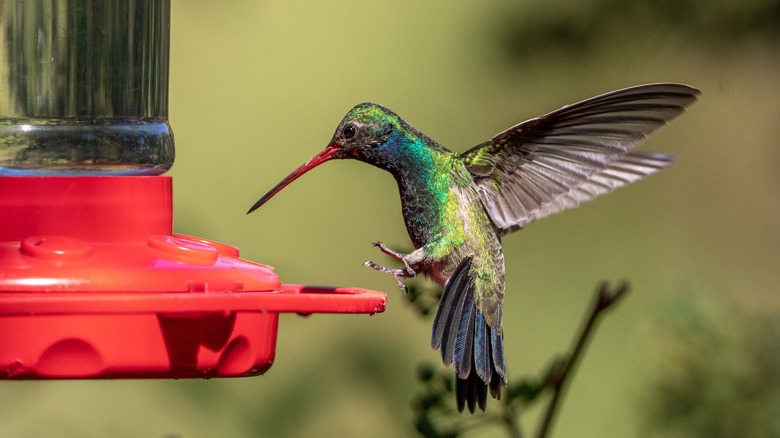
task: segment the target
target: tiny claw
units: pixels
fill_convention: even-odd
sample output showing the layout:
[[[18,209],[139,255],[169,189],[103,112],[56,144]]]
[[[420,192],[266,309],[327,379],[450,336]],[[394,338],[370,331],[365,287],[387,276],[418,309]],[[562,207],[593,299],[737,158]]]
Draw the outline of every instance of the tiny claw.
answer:
[[[374,241],[371,246],[377,247],[384,253],[397,260],[398,260],[404,264],[405,277],[409,277],[416,278],[416,272],[411,266],[407,260],[406,261],[407,254],[403,254],[390,249],[384,244],[380,241]]]
[[[387,273],[393,276],[395,279],[399,288],[403,290],[405,294],[408,293],[408,289],[404,283],[403,284],[402,278],[407,275],[403,270],[399,269],[394,269],[385,267],[377,264],[371,261],[364,262],[364,266],[369,267],[381,272]]]

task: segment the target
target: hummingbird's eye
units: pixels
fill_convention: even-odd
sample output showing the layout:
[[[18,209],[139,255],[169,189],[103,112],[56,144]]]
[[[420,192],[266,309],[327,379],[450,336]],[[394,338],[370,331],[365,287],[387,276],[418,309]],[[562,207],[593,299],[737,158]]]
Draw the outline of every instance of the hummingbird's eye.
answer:
[[[354,125],[350,124],[344,127],[342,131],[342,134],[345,139],[350,139],[354,137],[356,133],[356,129]]]

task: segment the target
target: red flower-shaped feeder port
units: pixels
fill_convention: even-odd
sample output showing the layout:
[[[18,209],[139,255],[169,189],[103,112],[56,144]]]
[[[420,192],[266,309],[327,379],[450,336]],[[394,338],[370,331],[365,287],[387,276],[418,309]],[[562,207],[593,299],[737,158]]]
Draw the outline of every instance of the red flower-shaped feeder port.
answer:
[[[354,288],[332,288],[282,284],[272,267],[240,259],[238,248],[216,242],[172,233],[171,178],[162,176],[142,177],[95,176],[91,177],[0,177],[0,371],[0,379],[87,378],[170,378],[248,376],[265,373],[274,361],[279,313],[381,313],[386,307],[386,294]]]

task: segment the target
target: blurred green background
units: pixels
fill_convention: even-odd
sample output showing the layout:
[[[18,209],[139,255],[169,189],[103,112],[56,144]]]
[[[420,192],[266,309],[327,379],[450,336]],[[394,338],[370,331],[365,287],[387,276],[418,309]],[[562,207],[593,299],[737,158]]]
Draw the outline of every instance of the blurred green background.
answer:
[[[554,355],[567,349],[599,279],[630,279],[633,293],[604,319],[572,382],[552,435],[561,437],[642,436],[779,436],[780,379],[777,370],[779,326],[780,172],[780,8],[777,1],[615,1],[365,2],[350,0],[317,3],[299,2],[173,0],[169,118],[176,134],[177,159],[174,168],[175,230],[239,246],[244,258],[275,266],[284,282],[357,286],[388,292],[388,311],[374,316],[282,316],[276,361],[267,375],[240,380],[1,382],[0,436],[132,436],[157,437],[261,436],[406,436],[414,433],[410,404],[418,388],[414,371],[421,360],[438,363],[438,353],[429,348],[430,320],[417,316],[390,278],[360,266],[366,260],[389,262],[369,243],[378,239],[397,249],[410,247],[401,218],[396,184],[389,174],[353,161],[331,162],[300,179],[251,216],[243,214],[273,184],[324,147],[344,113],[358,102],[375,101],[394,109],[411,124],[449,148],[462,151],[517,122],[606,91],[648,82],[685,82],[703,90],[700,101],[641,148],[675,155],[679,161],[659,175],[575,210],[540,221],[504,239],[508,274],[504,325],[510,379],[540,372]],[[527,432],[532,430],[541,409],[533,408],[521,417]],[[496,436],[498,429],[475,431],[475,435]]]

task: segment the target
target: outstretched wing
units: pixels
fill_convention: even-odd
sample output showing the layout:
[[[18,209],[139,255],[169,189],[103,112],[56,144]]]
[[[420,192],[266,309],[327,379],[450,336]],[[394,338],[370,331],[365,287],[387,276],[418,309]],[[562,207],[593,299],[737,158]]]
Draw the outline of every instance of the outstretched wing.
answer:
[[[516,125],[462,154],[461,158],[476,182],[480,198],[492,221],[503,234],[522,227],[535,220],[573,207],[651,174],[671,163],[672,157],[655,154],[628,153],[653,132],[681,113],[696,100],[699,90],[686,85],[670,83],[658,83],[627,88],[597,96]]]

